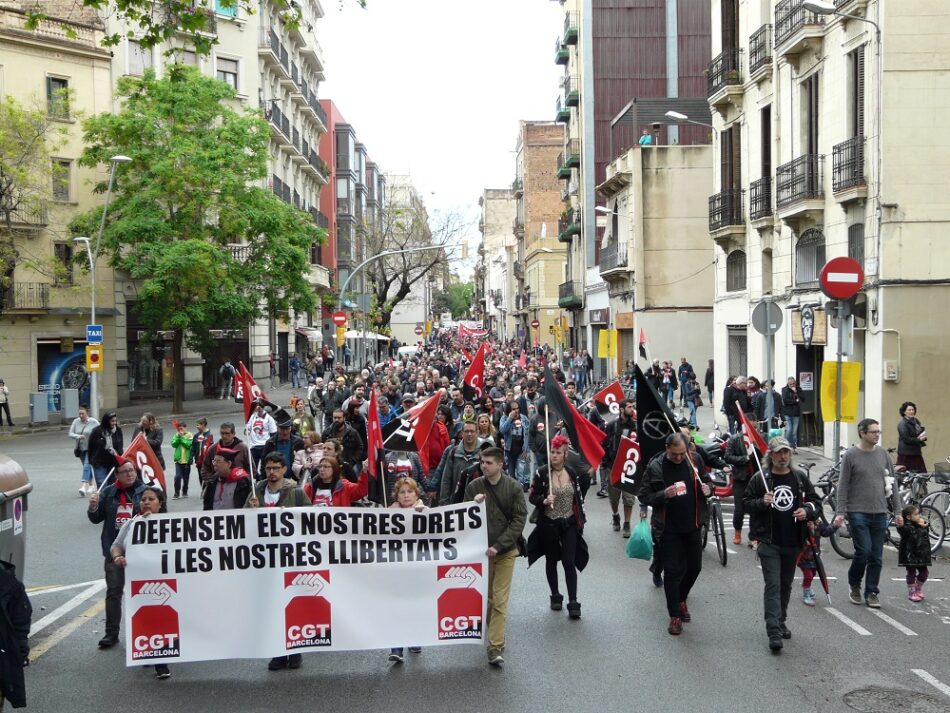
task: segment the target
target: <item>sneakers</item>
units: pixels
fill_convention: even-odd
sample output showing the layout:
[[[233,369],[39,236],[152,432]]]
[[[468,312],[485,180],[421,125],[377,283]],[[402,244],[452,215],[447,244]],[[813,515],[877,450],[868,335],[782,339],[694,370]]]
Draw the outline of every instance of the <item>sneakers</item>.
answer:
[[[570,619],[581,619],[581,606],[579,602],[575,601],[568,603],[567,608],[569,615]]]
[[[774,653],[780,652],[783,648],[783,642],[781,636],[769,636],[769,649]]]
[[[870,592],[865,599],[865,602],[868,607],[877,609],[881,608],[878,596],[876,593]]]
[[[292,654],[288,656],[288,669],[300,669],[302,662],[302,654]]]
[[[599,497],[604,498],[608,497],[608,493],[606,489],[606,487],[601,487],[595,494]]]
[[[288,657],[286,656],[273,657],[268,664],[268,671],[276,671],[286,669],[288,666]]]
[[[107,634],[99,640],[98,645],[99,649],[105,649],[110,648],[114,646],[118,643],[118,634]]]
[[[782,623],[780,631],[781,631],[781,638],[789,641],[792,637],[792,633],[784,623]]]
[[[629,538],[631,535],[631,529],[629,521],[624,521],[622,529],[622,534],[623,538]]]
[[[681,602],[679,606],[681,614],[680,617],[683,622],[687,623],[691,621],[691,616],[689,612],[688,607],[686,602]]]
[[[557,594],[559,595],[550,595],[550,609],[553,611],[561,611],[563,603],[563,595]]]
[[[802,597],[803,604],[806,606],[813,607],[816,605],[816,600],[815,595],[812,589],[808,588],[803,590]]]
[[[408,647],[408,649],[409,653],[416,654],[420,654],[422,651],[422,647],[414,646],[410,646],[412,647]]]
[[[668,628],[668,633],[675,636],[682,634],[682,620],[677,617],[671,617],[670,622]]]
[[[404,659],[403,653],[403,649],[392,649],[390,654],[388,658],[389,661],[398,664],[403,663]]]
[[[741,545],[741,541],[742,537],[741,534],[741,530],[736,530],[735,533],[733,540],[733,544],[739,546],[737,545]]]
[[[501,667],[504,663],[504,659],[499,651],[489,651],[488,656],[488,661],[489,665],[496,667]]]
[[[157,680],[165,680],[171,677],[171,674],[168,666],[164,664],[156,664],[155,667],[155,672]]]
[[[859,605],[863,604],[864,600],[862,596],[860,583],[857,585],[851,585],[850,590],[849,599],[852,604]]]
[[[619,513],[614,513],[612,517],[612,525],[614,531],[621,531],[621,522]]]
[[[81,485],[78,490],[78,493],[79,497],[85,497],[86,493],[85,485]]]
[[[176,494],[173,494],[172,499],[176,499],[176,500],[180,498],[180,496],[178,493],[174,493]]]

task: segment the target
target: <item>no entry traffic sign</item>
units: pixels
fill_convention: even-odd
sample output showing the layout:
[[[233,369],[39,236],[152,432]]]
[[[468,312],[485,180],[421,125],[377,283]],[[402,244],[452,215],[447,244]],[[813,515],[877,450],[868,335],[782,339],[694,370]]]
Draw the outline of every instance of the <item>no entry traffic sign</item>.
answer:
[[[424,328],[421,326],[416,326],[414,331],[416,335],[422,335],[424,332]]]
[[[536,319],[531,321],[531,327],[536,329],[540,327],[540,321]]]
[[[339,327],[345,325],[347,319],[345,313],[341,311],[337,311],[333,313],[332,319],[334,324]]]
[[[855,296],[859,291],[863,283],[864,275],[862,267],[856,260],[845,257],[838,257],[827,262],[820,272],[820,284],[822,292],[830,298],[840,300],[847,300]]]

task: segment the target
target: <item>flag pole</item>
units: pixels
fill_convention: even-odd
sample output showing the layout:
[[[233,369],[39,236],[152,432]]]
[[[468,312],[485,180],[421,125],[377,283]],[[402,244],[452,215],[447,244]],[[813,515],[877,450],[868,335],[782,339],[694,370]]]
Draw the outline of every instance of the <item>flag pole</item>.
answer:
[[[97,488],[97,494],[101,494],[102,489],[108,484],[110,478],[115,470],[114,466],[109,472],[101,485]]]
[[[763,468],[755,445],[750,442],[751,449],[756,463],[758,467],[759,474],[762,478],[765,487],[766,493],[770,493],[771,491],[768,485],[768,481],[765,477]],[[744,431],[746,422],[744,418],[740,418],[741,423],[741,427]],[[738,412],[742,413],[738,399],[735,403]]]
[[[545,422],[545,439],[547,458],[548,471],[549,489],[548,495],[550,496],[553,491],[553,482],[551,466],[551,448],[550,443],[551,435],[549,429],[549,411],[546,403],[544,416]]]

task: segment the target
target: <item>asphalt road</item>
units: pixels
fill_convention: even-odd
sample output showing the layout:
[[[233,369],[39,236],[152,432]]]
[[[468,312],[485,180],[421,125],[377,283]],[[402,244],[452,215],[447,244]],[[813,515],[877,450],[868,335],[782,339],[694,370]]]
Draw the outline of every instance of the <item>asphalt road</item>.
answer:
[[[846,563],[826,547],[825,559],[832,581],[832,606],[823,598],[814,610],[801,605],[798,586],[793,594],[789,624],[794,636],[780,656],[769,654],[762,617],[761,574],[750,548],[732,546],[727,568],[719,565],[711,542],[690,605],[693,617],[681,637],[669,637],[662,590],[653,588],[646,563],[625,558],[623,538],[610,529],[607,501],[589,495],[587,533],[592,561],[579,580],[583,619],[569,622],[566,612],[550,612],[543,567],[518,563],[511,599],[504,670],[490,669],[481,646],[430,648],[395,667],[388,664],[385,651],[307,655],[300,671],[267,672],[266,661],[236,660],[174,666],[171,680],[157,682],[149,669],[125,668],[122,645],[105,652],[95,648],[102,631],[102,560],[99,550],[99,530],[85,519],[86,501],[77,496],[79,473],[66,433],[43,433],[4,440],[0,448],[26,467],[35,486],[27,516],[28,551],[25,578],[34,606],[33,663],[27,671],[30,709],[41,711],[187,711],[228,712],[301,709],[473,712],[574,710],[608,712],[645,708],[655,712],[691,710],[770,713],[841,710],[950,712],[950,581],[935,581],[926,587],[927,600],[920,605],[909,602],[894,551],[886,551],[881,614],[847,602]],[[197,498],[171,502],[172,512],[198,508]],[[945,559],[931,569],[934,579],[948,577]],[[207,607],[227,606],[227,594]]]

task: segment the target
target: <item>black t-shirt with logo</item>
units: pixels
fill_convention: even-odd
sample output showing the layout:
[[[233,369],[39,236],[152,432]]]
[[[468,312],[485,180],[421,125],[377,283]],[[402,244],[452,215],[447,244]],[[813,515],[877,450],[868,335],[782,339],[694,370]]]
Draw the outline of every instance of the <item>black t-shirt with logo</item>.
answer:
[[[794,518],[793,514],[801,505],[801,495],[798,481],[794,472],[782,475],[771,473],[773,498],[772,511],[772,545],[784,547],[796,547],[801,544],[799,524]]]

